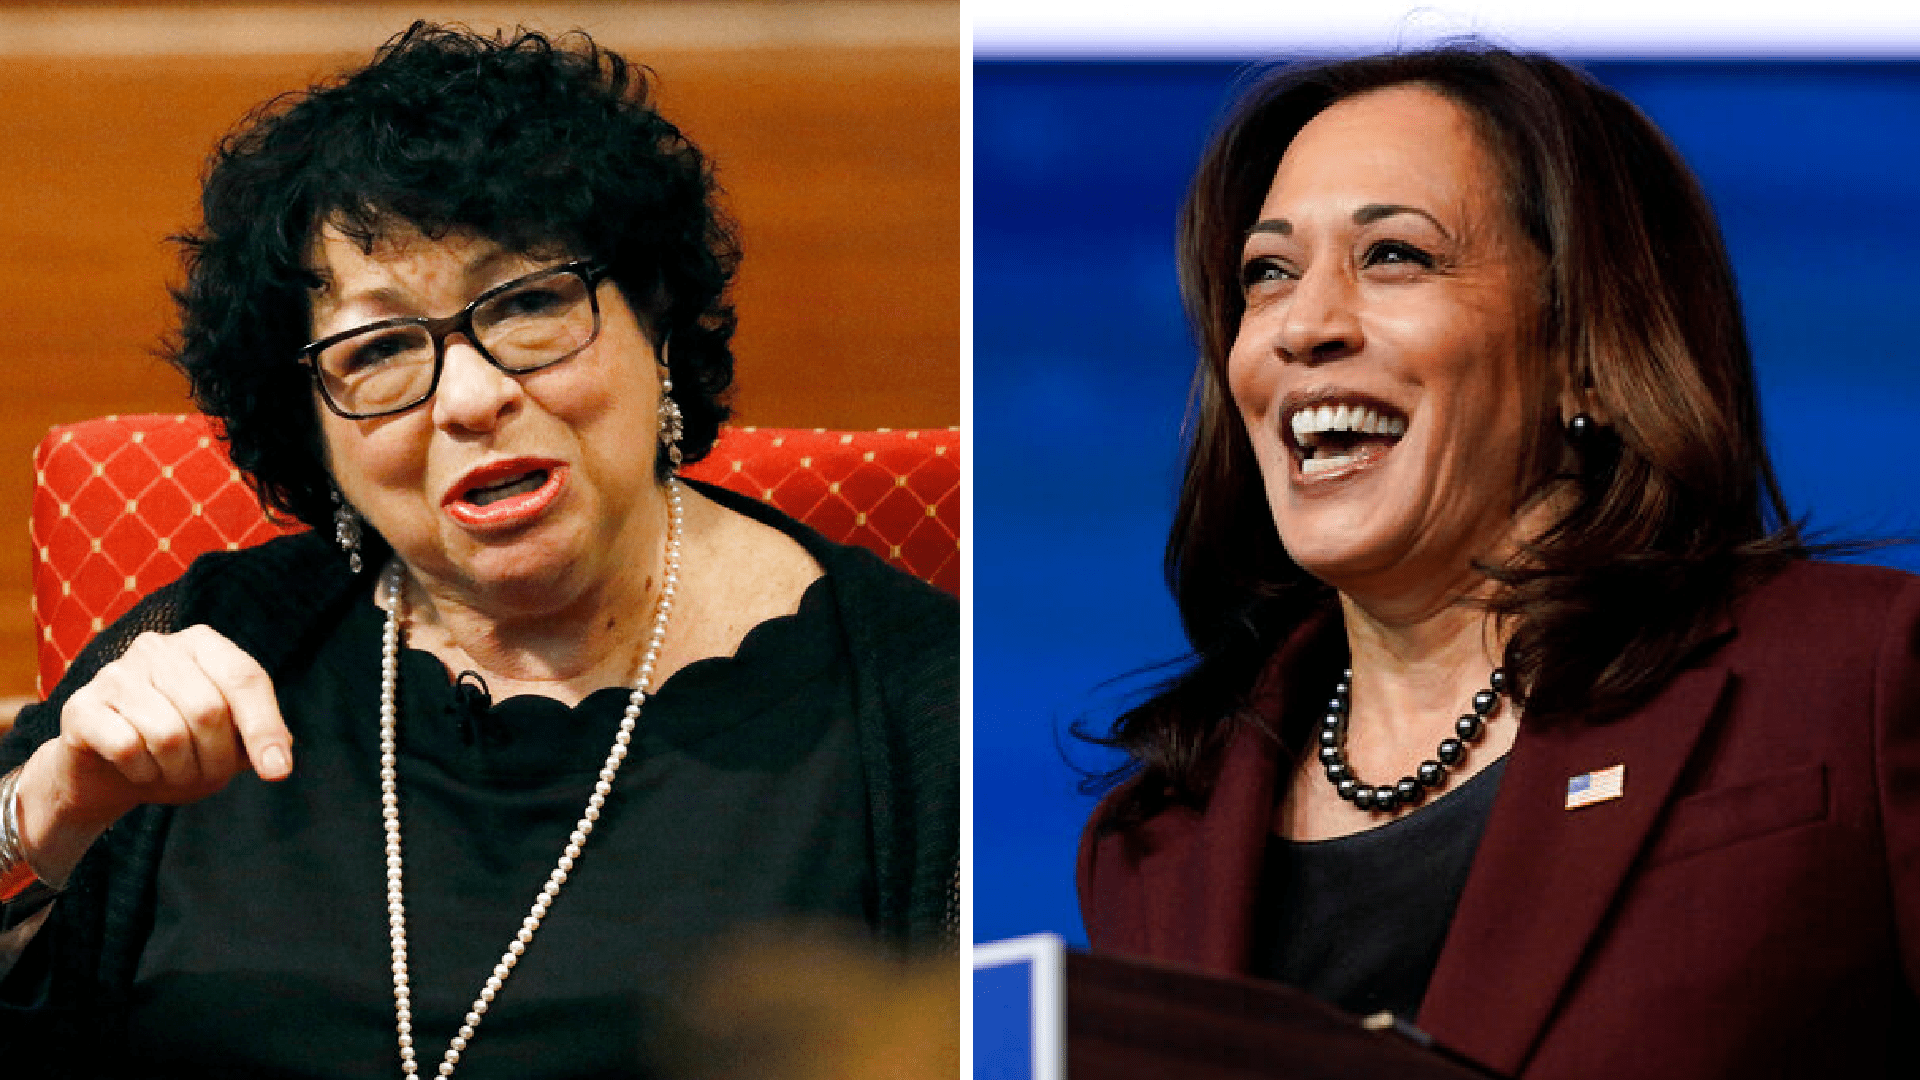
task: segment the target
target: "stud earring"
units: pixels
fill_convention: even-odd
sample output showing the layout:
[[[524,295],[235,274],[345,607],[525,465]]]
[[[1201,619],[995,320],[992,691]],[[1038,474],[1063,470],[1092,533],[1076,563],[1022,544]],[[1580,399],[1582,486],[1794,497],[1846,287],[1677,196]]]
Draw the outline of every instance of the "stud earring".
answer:
[[[1574,415],[1565,422],[1566,439],[1576,447],[1582,447],[1590,443],[1597,430],[1598,426],[1589,414],[1582,412]]]
[[[336,489],[332,494],[334,505],[335,542],[347,556],[351,573],[358,575],[362,570],[361,546],[362,536],[362,520],[359,514],[345,502]]]

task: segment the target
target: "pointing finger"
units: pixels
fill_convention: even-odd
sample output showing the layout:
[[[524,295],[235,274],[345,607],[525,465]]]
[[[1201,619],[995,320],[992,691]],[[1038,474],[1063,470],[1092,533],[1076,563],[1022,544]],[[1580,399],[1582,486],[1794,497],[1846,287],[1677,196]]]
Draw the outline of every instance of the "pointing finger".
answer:
[[[168,663],[149,672],[154,690],[165,698],[186,734],[198,764],[200,782],[223,784],[242,766],[240,741],[232,721],[228,704],[212,678],[189,656],[183,658],[176,654],[167,658]]]
[[[181,633],[193,659],[224,698],[230,716],[256,773],[265,780],[280,780],[290,774],[292,766],[291,736],[281,715],[270,678],[256,660],[227,639],[206,626],[195,626]]]

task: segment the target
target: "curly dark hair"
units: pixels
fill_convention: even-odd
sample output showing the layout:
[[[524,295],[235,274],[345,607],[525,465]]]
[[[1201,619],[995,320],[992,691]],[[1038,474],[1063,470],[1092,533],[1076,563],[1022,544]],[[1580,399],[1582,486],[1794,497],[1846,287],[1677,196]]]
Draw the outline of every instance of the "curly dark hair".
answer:
[[[1309,121],[1336,102],[1390,86],[1430,87],[1466,111],[1499,165],[1506,208],[1545,260],[1543,347],[1529,396],[1529,432],[1512,505],[1522,508],[1551,490],[1574,493],[1572,509],[1509,564],[1477,567],[1500,587],[1488,606],[1513,629],[1503,659],[1534,724],[1602,721],[1642,705],[1713,636],[1719,619],[1740,592],[1796,558],[1849,545],[1808,545],[1784,504],[1762,437],[1754,373],[1731,264],[1706,197],[1673,147],[1627,99],[1554,58],[1462,42],[1432,49],[1278,69],[1252,83],[1204,154],[1181,215],[1179,257],[1184,301],[1200,343],[1184,478],[1164,566],[1193,651],[1191,667],[1092,741],[1127,751],[1131,761],[1106,779],[1137,775],[1104,819],[1109,828],[1140,820],[1168,804],[1204,803],[1217,762],[1261,667],[1295,628],[1333,612],[1333,591],[1290,559],[1277,533],[1249,437],[1227,389],[1226,362],[1245,307],[1238,271],[1242,247],[1288,145]],[[1610,425],[1576,453],[1554,405],[1564,386],[1589,393]]]
[[[261,105],[212,154],[203,186],[201,229],[173,239],[182,246],[187,280],[173,293],[182,321],[167,355],[188,376],[196,403],[222,426],[233,458],[267,506],[318,528],[331,517],[333,485],[325,469],[311,375],[295,361],[310,332],[310,294],[321,282],[309,261],[321,225],[334,225],[367,250],[381,239],[412,231],[431,238],[470,231],[519,253],[562,253],[601,262],[655,340],[669,340],[670,373],[684,418],[683,456],[693,462],[708,453],[726,416],[736,318],[727,293],[740,257],[732,222],[715,206],[717,188],[708,159],[650,104],[647,72],[577,32],[556,39],[524,29],[495,35],[419,22],[385,44],[366,68]]]

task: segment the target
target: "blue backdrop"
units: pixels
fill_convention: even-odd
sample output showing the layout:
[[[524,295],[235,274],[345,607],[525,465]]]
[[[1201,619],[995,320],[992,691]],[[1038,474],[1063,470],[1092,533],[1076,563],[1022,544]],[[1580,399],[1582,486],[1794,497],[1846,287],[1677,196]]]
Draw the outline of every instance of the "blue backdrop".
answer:
[[[1071,884],[1076,832],[1091,805],[1076,771],[1114,764],[1066,733],[1075,720],[1102,726],[1154,676],[1128,673],[1179,656],[1184,644],[1158,566],[1177,478],[1179,427],[1194,356],[1174,285],[1173,218],[1190,172],[1242,69],[1234,63],[981,61],[974,79],[974,931],[979,942],[1046,930],[1084,944]],[[1913,422],[1920,413],[1920,137],[1920,63],[1656,61],[1588,63],[1588,70],[1634,99],[1676,143],[1709,190],[1732,250],[1754,343],[1770,443],[1791,504],[1837,536],[1920,534]],[[1882,551],[1870,560],[1920,570],[1920,549]]]

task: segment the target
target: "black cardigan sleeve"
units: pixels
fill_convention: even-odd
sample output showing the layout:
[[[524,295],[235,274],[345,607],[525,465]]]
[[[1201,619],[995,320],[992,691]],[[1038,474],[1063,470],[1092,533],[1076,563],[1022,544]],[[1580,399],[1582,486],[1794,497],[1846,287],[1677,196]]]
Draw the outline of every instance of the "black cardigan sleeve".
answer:
[[[730,509],[787,533],[821,564],[833,586],[856,670],[862,763],[868,786],[876,879],[879,889],[878,933],[891,945],[908,953],[957,949],[959,926],[959,606],[954,597],[886,563],[865,548],[836,544],[777,510],[748,497],[703,483],[689,482],[701,494]]]
[[[142,806],[126,814],[87,852],[26,953],[0,985],[0,1046],[31,1061],[36,1047],[57,1056],[65,1075],[104,1075],[112,1054],[142,943],[152,920],[153,867],[171,817],[170,807]],[[341,560],[309,532],[236,553],[202,555],[181,579],[152,593],[89,642],[45,700],[23,709],[12,732],[0,744],[0,772],[19,766],[42,743],[58,735],[61,710],[68,698],[146,632],[173,632],[201,622],[211,625],[257,658],[272,674],[307,644],[324,611],[351,594],[353,581]]]
[[[857,674],[862,695],[862,747],[872,804],[876,877],[880,885],[882,932],[905,950],[955,949],[959,930],[959,686],[958,607],[953,598],[884,564],[864,550],[842,549],[846,565],[832,569],[847,604],[843,605],[852,651],[868,659]]]

